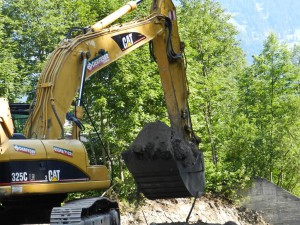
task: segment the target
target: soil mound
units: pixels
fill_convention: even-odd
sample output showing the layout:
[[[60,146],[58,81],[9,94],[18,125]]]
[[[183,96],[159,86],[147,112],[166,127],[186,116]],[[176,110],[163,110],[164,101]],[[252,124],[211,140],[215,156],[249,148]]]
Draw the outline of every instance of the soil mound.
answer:
[[[173,158],[182,161],[184,166],[188,167],[194,163],[199,152],[196,145],[191,142],[187,142],[179,137],[176,132],[165,124],[159,121],[155,122],[149,123],[144,126],[144,128],[140,132],[137,137],[129,148],[129,151],[132,151],[137,154],[144,158],[148,158],[153,160],[158,158],[163,159],[168,159]]]

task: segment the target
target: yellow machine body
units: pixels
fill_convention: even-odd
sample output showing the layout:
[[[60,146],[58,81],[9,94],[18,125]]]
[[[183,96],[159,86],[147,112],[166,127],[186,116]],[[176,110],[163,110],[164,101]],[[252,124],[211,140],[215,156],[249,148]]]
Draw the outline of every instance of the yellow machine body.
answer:
[[[0,196],[35,194],[65,193],[81,191],[85,191],[93,189],[107,189],[110,185],[110,177],[106,166],[89,166],[87,155],[85,148],[81,142],[77,140],[10,140],[8,148],[1,155]]]
[[[177,133],[179,137],[187,142],[191,141],[193,135],[188,110],[188,91],[183,53],[183,46],[180,40],[178,32],[175,7],[171,0],[153,0],[150,17],[119,25],[110,25],[118,18],[136,8],[137,2],[130,2],[120,9],[92,26],[84,33],[71,39],[65,39],[59,45],[49,56],[39,79],[36,90],[36,98],[24,130],[24,139],[9,139],[12,135],[12,124],[6,99],[1,99],[0,128],[1,141],[0,150],[0,202],[4,202],[15,196],[48,195],[90,190],[107,189],[110,185],[110,175],[108,169],[104,166],[91,166],[84,146],[78,139],[79,128],[74,127],[72,140],[67,140],[63,137],[65,132],[63,125],[67,114],[82,82],[106,66],[147,43],[152,42],[153,54],[157,63],[171,126]],[[202,159],[200,154],[197,158],[197,168],[188,169],[183,176],[181,170],[176,172],[176,176],[187,177],[183,183],[181,188],[186,189],[184,184],[191,181],[189,174],[195,174],[203,171]],[[82,118],[82,111],[79,105],[75,114],[78,119]],[[173,162],[171,170],[178,169],[176,163]],[[184,197],[189,196],[189,192],[185,191]],[[85,59],[87,63],[85,68]]]

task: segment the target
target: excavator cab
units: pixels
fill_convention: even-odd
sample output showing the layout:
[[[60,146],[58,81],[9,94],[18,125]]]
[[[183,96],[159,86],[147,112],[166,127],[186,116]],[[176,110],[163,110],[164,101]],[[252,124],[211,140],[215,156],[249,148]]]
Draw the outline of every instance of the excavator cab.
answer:
[[[26,139],[26,138],[22,133],[26,122],[29,116],[29,114],[30,104],[24,103],[9,103],[9,106],[11,114],[14,127],[14,133],[10,139]]]

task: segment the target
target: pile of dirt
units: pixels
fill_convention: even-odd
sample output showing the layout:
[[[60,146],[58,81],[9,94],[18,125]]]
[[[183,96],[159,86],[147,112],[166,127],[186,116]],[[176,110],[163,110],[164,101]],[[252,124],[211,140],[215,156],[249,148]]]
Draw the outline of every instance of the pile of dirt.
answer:
[[[139,154],[141,158],[147,158],[153,160],[158,158],[163,159],[168,159],[173,158],[182,161],[184,166],[189,167],[195,162],[196,158],[199,153],[196,145],[190,142],[187,142],[180,138],[176,132],[176,131],[169,127],[165,124],[159,121],[146,124],[140,132],[137,137],[129,148],[129,151]]]
[[[195,206],[188,223],[185,222],[191,208],[194,199],[183,199],[161,200],[157,200],[153,201],[147,200],[137,207],[129,206],[128,204],[120,203],[122,225],[132,225],[136,224],[143,225],[224,225],[267,225],[259,213],[251,210],[235,206],[219,198],[214,198],[207,196],[197,199]]]

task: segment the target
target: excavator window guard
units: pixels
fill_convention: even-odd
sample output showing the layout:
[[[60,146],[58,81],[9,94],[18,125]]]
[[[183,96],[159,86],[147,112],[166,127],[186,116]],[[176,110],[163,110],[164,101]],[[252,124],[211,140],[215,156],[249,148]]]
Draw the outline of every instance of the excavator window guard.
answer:
[[[12,117],[14,126],[14,133],[21,133],[29,116],[30,106],[29,104],[25,103],[10,103],[9,105],[11,112]]]

